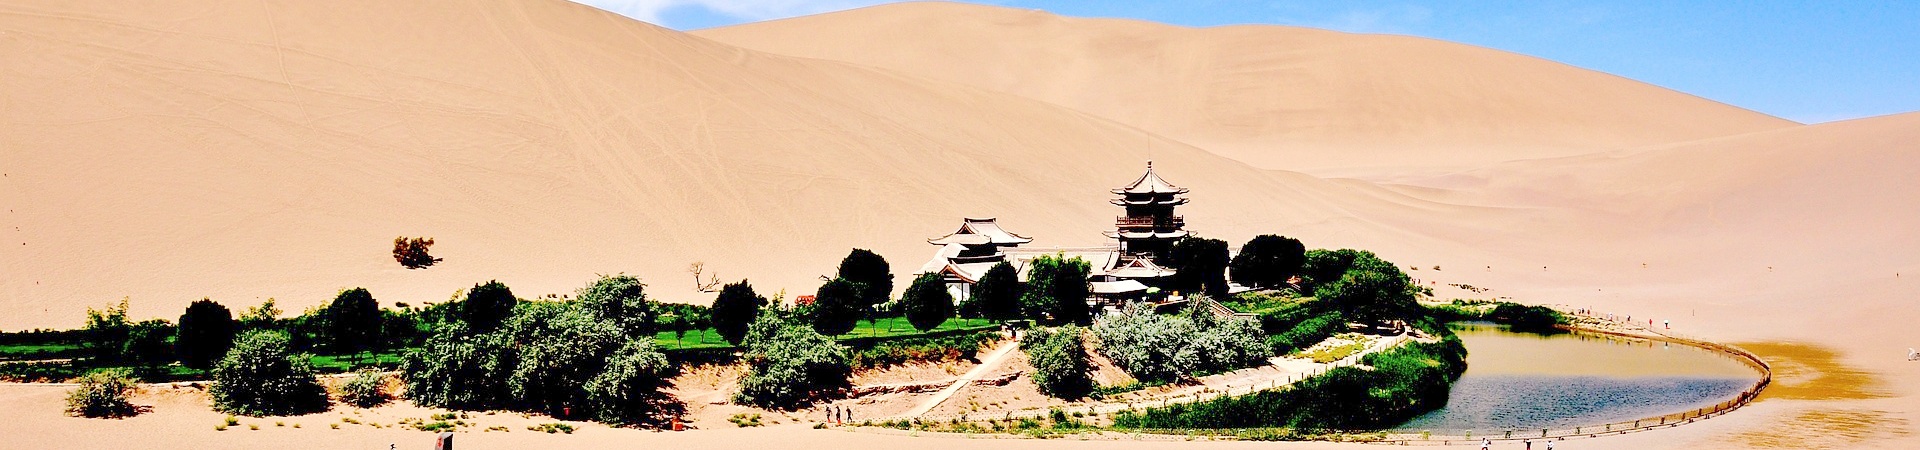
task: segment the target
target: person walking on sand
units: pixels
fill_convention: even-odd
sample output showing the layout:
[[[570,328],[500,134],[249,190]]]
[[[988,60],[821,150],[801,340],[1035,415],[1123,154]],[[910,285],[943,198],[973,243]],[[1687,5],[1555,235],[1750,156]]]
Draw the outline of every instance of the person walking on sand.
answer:
[[[1481,450],[1489,450],[1491,446],[1490,438],[1483,438]]]
[[[1550,440],[1546,442],[1545,450],[1552,450],[1554,449],[1554,445],[1553,441]]]
[[[1531,439],[1523,439],[1523,442],[1525,450],[1531,450]]]

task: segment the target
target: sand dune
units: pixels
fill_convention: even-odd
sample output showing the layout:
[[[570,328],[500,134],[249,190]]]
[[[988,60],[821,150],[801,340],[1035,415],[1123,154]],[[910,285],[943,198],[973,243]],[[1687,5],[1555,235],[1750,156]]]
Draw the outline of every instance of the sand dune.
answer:
[[[697,31],[693,34],[753,49],[881,67],[928,78],[953,81],[1053,102],[1138,127],[1261,167],[1329,174],[1383,177],[1406,172],[1426,173],[1436,168],[1465,168],[1507,160],[1560,156],[1734,134],[1790,126],[1792,122],[1616,76],[1513,53],[1416,37],[1354,34],[1284,26],[1234,26],[1195,29],[1132,20],[1068,18],[1041,11],[952,3],[907,3]]]
[[[0,329],[78,325],[82,308],[132,296],[135,316],[167,317],[204,295],[237,307],[275,296],[293,310],[319,304],[343,287],[365,286],[386,303],[438,301],[475,282],[498,278],[526,296],[569,292],[599,273],[628,272],[644,277],[663,300],[705,302],[682,269],[694,260],[726,279],[752,278],[763,291],[811,292],[850,247],[875,248],[905,271],[933,253],[922,239],[948,231],[963,216],[999,216],[1009,228],[1041,239],[1035,245],[1098,245],[1119,209],[1105,203],[1106,190],[1137,177],[1151,146],[1164,175],[1202,194],[1186,213],[1200,233],[1236,240],[1312,222],[1327,235],[1350,235],[1343,210],[1377,201],[1341,199],[1352,188],[1294,174],[1273,175],[1108,121],[1039,101],[837,63],[759,54],[564,2],[546,0],[480,4],[361,2],[347,4],[218,2],[142,6],[39,1],[0,7],[7,65],[0,84],[6,153],[0,192],[7,205]],[[387,253],[395,235],[433,236],[444,263],[427,270],[402,270]]]

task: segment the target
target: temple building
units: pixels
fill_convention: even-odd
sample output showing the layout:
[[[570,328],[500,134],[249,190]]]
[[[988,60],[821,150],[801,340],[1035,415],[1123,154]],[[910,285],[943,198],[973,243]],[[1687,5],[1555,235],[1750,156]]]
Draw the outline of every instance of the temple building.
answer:
[[[1124,208],[1125,215],[1116,217],[1115,229],[1103,232],[1116,243],[1107,246],[1075,248],[1021,248],[1034,239],[1007,232],[992,218],[965,218],[957,230],[945,236],[929,239],[928,243],[941,246],[932,259],[923,265],[920,273],[940,273],[957,300],[970,298],[972,285],[994,264],[1005,261],[1013,265],[1025,280],[1030,260],[1041,255],[1057,254],[1069,258],[1078,257],[1090,263],[1089,287],[1094,301],[1113,308],[1152,296],[1160,288],[1164,288],[1177,271],[1159,265],[1157,261],[1164,259],[1175,241],[1188,236],[1182,217],[1174,213],[1174,207],[1187,203],[1187,189],[1173,185],[1156,174],[1148,161],[1146,172],[1127,186],[1110,190],[1118,196],[1109,202]]]

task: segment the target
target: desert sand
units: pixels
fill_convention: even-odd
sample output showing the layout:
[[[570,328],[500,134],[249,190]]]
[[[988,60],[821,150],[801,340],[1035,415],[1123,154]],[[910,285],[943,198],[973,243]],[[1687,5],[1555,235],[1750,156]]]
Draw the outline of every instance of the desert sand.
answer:
[[[1300,171],[1321,175],[1390,177],[1409,172],[1467,168],[1514,159],[1559,156],[1788,127],[1792,122],[1616,76],[1510,52],[1409,36],[1367,35],[1285,26],[1234,26],[1191,28],[1134,20],[1063,17],[1043,11],[949,3],[906,3],[696,31],[695,35],[766,52],[862,64],[1034,98],[1093,114],[1219,153],[1261,168]]]
[[[1188,228],[1236,244],[1263,232],[1299,237],[1311,247],[1372,249],[1446,296],[1501,297],[1670,320],[1679,334],[1746,345],[1781,366],[1779,393],[1735,414],[1669,430],[1566,443],[1558,448],[1909,448],[1920,446],[1920,363],[1903,361],[1907,347],[1920,347],[1920,140],[1920,113],[1805,126],[1597,72],[1497,51],[1421,39],[1273,27],[1186,28],[944,4],[901,5],[685,34],[563,1],[258,3],[193,0],[161,5],[23,1],[0,6],[0,270],[0,329],[78,326],[84,309],[131,297],[135,318],[170,317],[201,296],[242,308],[273,296],[292,312],[322,303],[342,287],[367,286],[383,303],[439,301],[477,282],[498,278],[524,297],[569,292],[601,272],[639,275],[661,301],[705,302],[682,269],[697,260],[723,279],[750,278],[762,292],[810,293],[850,247],[872,248],[906,271],[935,250],[923,242],[966,216],[991,216],[1042,246],[1098,245],[1116,210],[1105,191],[1133,179],[1150,156],[1166,179],[1192,189]],[[212,431],[220,416],[189,399],[153,397],[154,412],[121,421],[61,417],[62,387],[0,385],[0,434],[5,448],[380,447],[394,441],[426,445],[426,433],[362,427]],[[462,434],[462,448],[641,446],[844,448],[855,446],[978,447],[968,441],[780,426],[667,433],[585,427],[572,435]],[[403,270],[387,254],[395,235],[434,236],[442,265]],[[1155,447],[1167,442],[996,441],[1010,448]],[[902,26],[926,27],[925,37],[876,39]],[[776,45],[813,39],[820,54]],[[843,25],[847,34],[784,35]],[[1447,284],[1492,288],[1476,295]]]

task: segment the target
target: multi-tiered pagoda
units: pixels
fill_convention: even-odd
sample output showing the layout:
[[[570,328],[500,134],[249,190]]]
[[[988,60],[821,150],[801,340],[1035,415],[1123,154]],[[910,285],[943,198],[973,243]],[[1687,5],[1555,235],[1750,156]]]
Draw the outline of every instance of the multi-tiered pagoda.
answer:
[[[1110,191],[1122,197],[1109,200],[1111,204],[1125,207],[1126,215],[1116,218],[1116,230],[1106,232],[1107,236],[1118,239],[1120,252],[1123,256],[1140,257],[1157,260],[1163,259],[1175,241],[1188,235],[1184,228],[1184,217],[1174,214],[1174,208],[1189,201],[1184,195],[1189,189],[1172,185],[1154,173],[1150,160],[1146,172],[1128,186]]]

